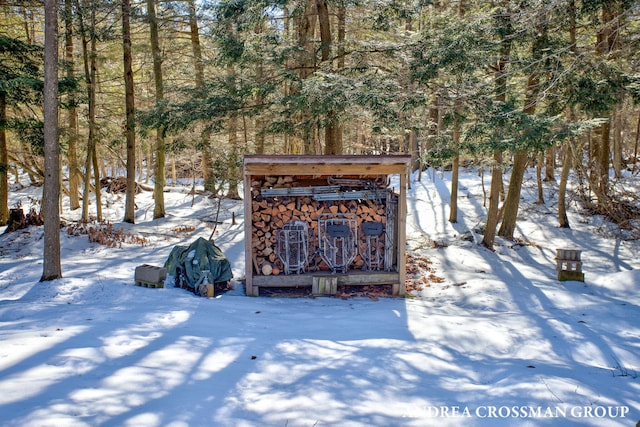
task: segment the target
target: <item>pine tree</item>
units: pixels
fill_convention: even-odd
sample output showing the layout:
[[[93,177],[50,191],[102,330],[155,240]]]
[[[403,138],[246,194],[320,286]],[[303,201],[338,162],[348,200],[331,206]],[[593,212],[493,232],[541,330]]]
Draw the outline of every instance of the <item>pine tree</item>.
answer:
[[[0,182],[0,225],[5,225],[9,217],[8,194],[8,177],[9,167],[7,130],[11,128],[19,129],[27,124],[22,117],[10,117],[9,109],[21,105],[32,105],[40,102],[40,92],[42,88],[42,82],[39,67],[39,56],[41,52],[41,47],[30,45],[19,40],[5,35],[0,35]]]

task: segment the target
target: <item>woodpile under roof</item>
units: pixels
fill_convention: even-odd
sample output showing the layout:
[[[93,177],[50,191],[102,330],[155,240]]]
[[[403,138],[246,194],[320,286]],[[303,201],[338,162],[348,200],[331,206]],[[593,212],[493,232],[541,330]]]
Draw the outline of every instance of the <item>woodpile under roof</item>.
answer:
[[[407,170],[411,156],[246,156],[244,160],[246,258],[246,293],[257,297],[261,288],[312,286],[314,293],[335,294],[337,286],[354,285],[392,285],[393,296],[404,296],[405,192]],[[399,189],[389,187],[389,175],[400,175]]]

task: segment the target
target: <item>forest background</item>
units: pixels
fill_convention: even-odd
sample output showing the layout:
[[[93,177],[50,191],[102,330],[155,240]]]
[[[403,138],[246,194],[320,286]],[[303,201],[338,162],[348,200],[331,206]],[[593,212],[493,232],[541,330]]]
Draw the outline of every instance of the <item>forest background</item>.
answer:
[[[457,221],[457,170],[469,162],[491,172],[482,244],[492,248],[496,235],[513,240],[523,175],[528,166],[537,167],[539,201],[543,203],[542,181],[559,179],[558,225],[570,227],[565,210],[566,184],[572,168],[578,178],[577,195],[586,208],[632,230],[639,215],[638,195],[626,191],[617,180],[627,172],[636,177],[640,128],[640,3],[623,0],[444,1],[288,0],[159,1],[48,0],[44,1],[0,1],[0,225],[10,221],[8,199],[10,176],[27,171],[33,184],[44,184],[42,210],[45,226],[43,281],[60,277],[59,252],[60,197],[69,197],[71,209],[82,209],[82,221],[102,221],[100,190],[107,178],[126,176],[125,222],[135,222],[135,188],[151,179],[154,190],[154,219],[165,216],[163,186],[182,178],[203,180],[205,190],[218,197],[238,198],[243,154],[412,154],[414,171],[429,165],[453,169],[449,221]],[[508,183],[502,179],[507,167],[510,171]]]

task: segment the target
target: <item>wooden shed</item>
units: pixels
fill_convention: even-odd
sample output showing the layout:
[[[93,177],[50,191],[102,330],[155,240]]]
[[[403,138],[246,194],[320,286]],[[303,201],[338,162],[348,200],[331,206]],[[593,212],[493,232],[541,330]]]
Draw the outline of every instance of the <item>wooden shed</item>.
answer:
[[[339,286],[378,285],[391,285],[392,296],[403,296],[405,292],[406,194],[407,173],[411,158],[407,155],[364,155],[342,156],[280,155],[249,155],[244,158],[244,178],[246,295],[259,296],[262,288],[309,287],[314,295],[333,295]],[[392,175],[400,176],[394,187],[389,183]]]

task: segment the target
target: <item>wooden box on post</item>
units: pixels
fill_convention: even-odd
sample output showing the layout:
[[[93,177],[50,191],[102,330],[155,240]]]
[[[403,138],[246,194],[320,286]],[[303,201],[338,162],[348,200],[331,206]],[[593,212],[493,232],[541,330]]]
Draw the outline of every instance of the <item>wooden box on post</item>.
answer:
[[[556,257],[556,269],[558,273],[558,281],[579,281],[584,282],[584,274],[582,271],[581,250],[571,249],[556,249],[557,254]]]

